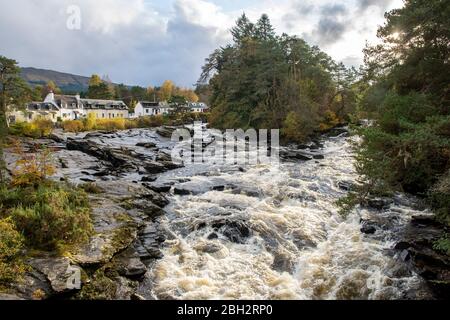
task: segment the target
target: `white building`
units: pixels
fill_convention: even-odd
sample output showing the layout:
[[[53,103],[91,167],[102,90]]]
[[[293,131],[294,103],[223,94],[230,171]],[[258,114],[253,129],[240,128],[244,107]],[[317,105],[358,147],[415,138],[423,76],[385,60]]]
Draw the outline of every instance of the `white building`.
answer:
[[[201,113],[207,112],[209,111],[209,107],[204,103],[202,102],[199,102],[195,103],[189,103],[189,106],[192,112]]]
[[[124,102],[120,101],[93,99],[81,99],[79,95],[56,95],[51,92],[46,97],[43,102],[33,102],[27,105],[25,111],[14,111],[9,114],[9,122],[30,122],[39,119],[46,119],[55,122],[59,121],[76,120],[86,117],[90,114],[94,114],[95,118],[102,119],[129,118],[128,108]]]
[[[140,101],[136,104],[133,116],[135,118],[146,116],[151,116],[169,114],[172,109],[168,104],[161,102],[156,102]]]

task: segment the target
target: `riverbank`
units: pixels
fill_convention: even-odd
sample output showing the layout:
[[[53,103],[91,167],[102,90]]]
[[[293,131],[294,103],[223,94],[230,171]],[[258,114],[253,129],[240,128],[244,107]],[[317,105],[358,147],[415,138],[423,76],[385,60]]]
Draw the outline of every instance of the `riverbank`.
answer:
[[[169,138],[175,127],[163,127],[156,129],[137,129],[114,132],[93,132],[78,134],[63,134],[57,131],[49,139],[23,140],[24,149],[31,153],[35,143],[44,144],[53,151],[53,159],[57,169],[54,179],[86,185],[93,210],[94,234],[87,245],[65,255],[57,257],[49,253],[38,253],[27,259],[32,268],[21,283],[10,287],[9,296],[26,299],[43,298],[105,299],[212,299],[216,298],[285,299],[428,299],[442,296],[446,291],[448,258],[429,253],[433,232],[429,212],[404,195],[398,195],[392,199],[374,199],[367,208],[359,207],[347,218],[341,218],[334,202],[348,191],[358,178],[354,173],[352,154],[344,128],[308,145],[283,147],[279,154],[284,160],[279,168],[256,166],[245,168],[234,166],[215,167],[201,166],[184,168],[172,163],[169,153],[173,145]],[[68,270],[80,270],[82,288],[67,288]],[[6,158],[9,168],[15,162],[16,156],[9,150]],[[416,233],[420,227],[425,240],[411,237]],[[432,257],[436,263],[429,270],[428,257]],[[437,285],[432,292],[430,287],[433,283]]]

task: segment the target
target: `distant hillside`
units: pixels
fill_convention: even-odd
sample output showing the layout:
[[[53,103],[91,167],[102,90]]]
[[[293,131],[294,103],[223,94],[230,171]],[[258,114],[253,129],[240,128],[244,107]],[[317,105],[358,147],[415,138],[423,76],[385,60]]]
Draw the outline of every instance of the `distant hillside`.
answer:
[[[60,72],[48,70],[32,68],[21,68],[21,75],[23,79],[33,86],[40,85],[45,85],[47,82],[52,81],[60,88],[65,92],[86,92],[88,89],[89,77],[87,77]]]

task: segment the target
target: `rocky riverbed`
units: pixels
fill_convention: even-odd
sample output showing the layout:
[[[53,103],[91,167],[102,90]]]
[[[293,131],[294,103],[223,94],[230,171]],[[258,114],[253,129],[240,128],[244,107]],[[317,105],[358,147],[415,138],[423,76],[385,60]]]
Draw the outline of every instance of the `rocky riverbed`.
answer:
[[[155,129],[136,129],[118,132],[93,132],[76,135],[57,132],[49,139],[27,140],[22,144],[27,151],[33,152],[35,144],[44,144],[53,150],[53,158],[57,171],[54,179],[76,183],[93,183],[99,191],[89,195],[93,209],[95,233],[87,244],[62,257],[49,254],[36,254],[27,261],[32,267],[21,284],[2,298],[48,298],[101,299],[401,299],[430,299],[448,296],[449,262],[447,257],[433,250],[432,245],[444,228],[433,221],[429,212],[417,200],[402,194],[389,199],[371,199],[366,206],[357,207],[347,218],[340,217],[335,201],[346,194],[358,181],[348,135],[345,129],[336,130],[325,137],[309,144],[280,148],[280,155],[283,160],[279,166],[265,165],[240,166],[234,165],[199,165],[183,167],[172,162],[170,152],[174,145],[170,140],[172,126]],[[81,273],[81,288],[68,288],[67,282],[74,269]],[[7,152],[7,162],[11,169],[17,156],[12,152]]]

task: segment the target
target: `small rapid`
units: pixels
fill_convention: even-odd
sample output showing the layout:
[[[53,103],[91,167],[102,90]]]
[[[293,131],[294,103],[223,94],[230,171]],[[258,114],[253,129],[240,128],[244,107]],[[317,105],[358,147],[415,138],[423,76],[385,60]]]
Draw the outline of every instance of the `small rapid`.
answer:
[[[347,193],[340,187],[340,183],[356,182],[358,178],[354,168],[354,161],[350,138],[345,136],[324,139],[322,152],[324,159],[316,161],[298,162],[282,162],[279,166],[257,165],[247,167],[243,170],[234,166],[223,167],[206,166],[186,167],[162,174],[159,180],[178,179],[177,188],[189,187],[196,192],[171,194],[166,216],[160,222],[171,236],[164,244],[163,250],[164,257],[153,266],[154,293],[157,298],[192,299],[397,299],[412,298],[424,286],[419,277],[408,270],[392,248],[396,240],[397,231],[407,224],[412,215],[423,214],[408,205],[408,199],[401,195],[389,208],[379,212],[366,208],[358,207],[345,218],[340,215],[335,202]],[[361,233],[362,219],[368,217],[389,221],[372,235]]]

